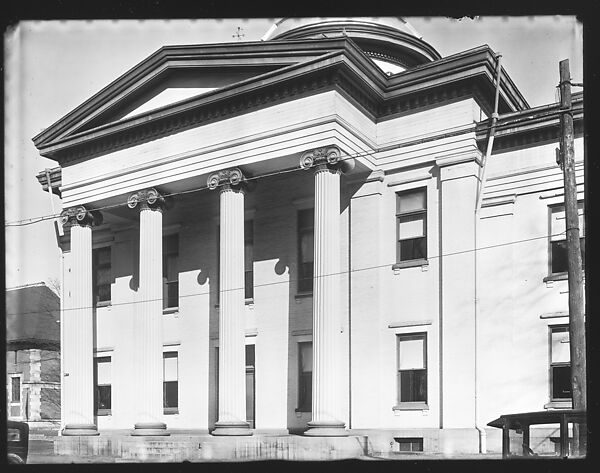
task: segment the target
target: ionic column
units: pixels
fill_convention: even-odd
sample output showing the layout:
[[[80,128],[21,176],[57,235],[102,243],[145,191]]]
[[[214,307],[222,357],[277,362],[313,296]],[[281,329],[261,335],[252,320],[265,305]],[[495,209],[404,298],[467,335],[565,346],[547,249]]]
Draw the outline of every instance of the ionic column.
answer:
[[[300,164],[304,169],[315,168],[314,276],[313,293],[313,344],[312,419],[308,424],[307,436],[347,436],[348,433],[341,418],[341,384],[339,374],[341,370],[340,349],[340,335],[341,317],[340,252],[339,248],[340,232],[340,173],[352,167],[353,163],[340,161],[340,150],[336,147],[316,149],[303,154]]]
[[[93,322],[92,235],[91,226],[100,224],[102,219],[100,212],[90,212],[83,206],[66,209],[62,214],[63,224],[71,224],[71,284],[65,293],[70,293],[70,297],[63,313],[63,338],[62,342],[63,358],[63,418],[66,423],[61,435],[68,436],[87,436],[99,434],[94,421],[93,347]]]
[[[253,435],[246,420],[245,365],[244,277],[244,192],[243,175],[238,168],[219,172],[209,176],[208,185],[211,189],[220,188],[220,241],[219,310],[219,384],[218,389],[219,403],[218,418],[213,435],[229,436],[240,435]]]
[[[139,282],[134,309],[134,324],[136,336],[132,341],[134,346],[135,368],[131,385],[139,393],[135,405],[135,416],[136,422],[131,436],[145,436],[170,435],[166,430],[166,424],[161,420],[163,415],[162,330],[162,212],[164,205],[164,198],[153,188],[133,193],[128,200],[128,207],[133,208],[138,207],[140,220],[139,237]]]

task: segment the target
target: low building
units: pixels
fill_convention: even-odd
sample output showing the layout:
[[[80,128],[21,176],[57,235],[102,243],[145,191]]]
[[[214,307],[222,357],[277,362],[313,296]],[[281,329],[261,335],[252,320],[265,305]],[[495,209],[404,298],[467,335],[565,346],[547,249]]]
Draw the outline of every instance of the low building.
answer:
[[[6,289],[6,319],[7,335],[6,344],[7,404],[8,420],[27,421],[31,427],[50,428],[57,427],[60,421],[60,300],[56,293],[43,283]]]
[[[477,452],[486,441],[490,451],[501,449],[499,433],[485,425],[503,413],[570,407],[568,316],[562,174],[554,159],[558,140],[558,103],[532,109],[503,68],[500,75],[497,131],[493,153],[487,161],[485,184],[482,169],[494,105],[497,57],[487,45],[442,58],[433,47],[392,20],[350,19],[283,23],[269,41],[163,47],[33,139],[42,156],[58,161],[50,182],[40,174],[42,185],[60,181],[65,232],[62,242],[65,292],[63,303],[63,435],[94,435],[102,431],[129,430],[136,436],[158,436],[184,429],[221,436],[303,432],[308,436],[368,435],[374,449]],[[576,170],[583,214],[583,100],[577,93],[574,100]],[[482,209],[474,212],[482,188]]]

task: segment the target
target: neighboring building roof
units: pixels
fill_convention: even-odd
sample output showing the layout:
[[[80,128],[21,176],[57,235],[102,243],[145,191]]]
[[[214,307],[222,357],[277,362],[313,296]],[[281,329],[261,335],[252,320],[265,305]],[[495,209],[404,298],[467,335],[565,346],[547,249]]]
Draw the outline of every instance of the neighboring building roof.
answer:
[[[60,318],[60,299],[53,291],[43,284],[38,284],[6,290],[6,331],[7,349],[46,348],[53,348],[58,349],[60,344],[60,330],[58,322]]]

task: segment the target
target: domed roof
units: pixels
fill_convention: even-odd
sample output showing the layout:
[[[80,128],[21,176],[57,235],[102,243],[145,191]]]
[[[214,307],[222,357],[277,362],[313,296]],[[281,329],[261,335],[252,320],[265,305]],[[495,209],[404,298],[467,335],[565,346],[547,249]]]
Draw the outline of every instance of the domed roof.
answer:
[[[277,28],[271,31],[275,33],[271,40],[284,40],[330,38],[345,36],[351,37],[363,51],[388,73],[394,73],[441,58],[440,54],[431,46],[420,38],[417,32],[411,27],[409,23],[401,18],[392,17],[336,18],[314,18],[285,18],[276,22]]]

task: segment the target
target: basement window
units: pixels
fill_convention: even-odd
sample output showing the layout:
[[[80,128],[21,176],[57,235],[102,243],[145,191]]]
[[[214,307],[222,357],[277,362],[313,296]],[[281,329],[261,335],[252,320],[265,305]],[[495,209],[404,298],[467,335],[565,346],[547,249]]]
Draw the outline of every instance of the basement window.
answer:
[[[396,451],[404,453],[405,452],[423,452],[423,438],[417,437],[403,438],[405,437],[395,437],[394,439],[397,444],[397,449]]]

